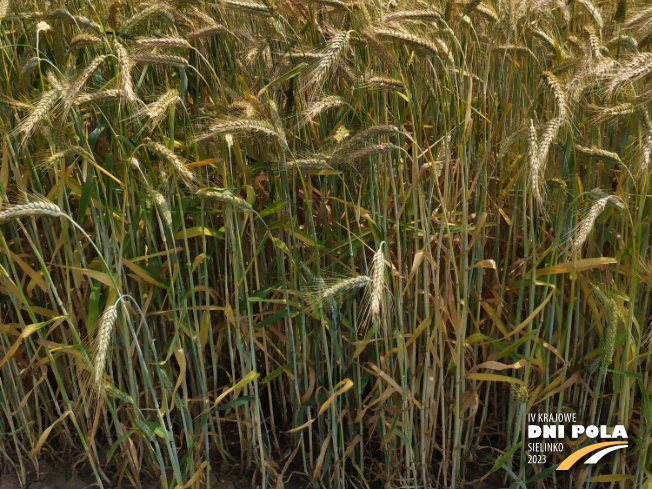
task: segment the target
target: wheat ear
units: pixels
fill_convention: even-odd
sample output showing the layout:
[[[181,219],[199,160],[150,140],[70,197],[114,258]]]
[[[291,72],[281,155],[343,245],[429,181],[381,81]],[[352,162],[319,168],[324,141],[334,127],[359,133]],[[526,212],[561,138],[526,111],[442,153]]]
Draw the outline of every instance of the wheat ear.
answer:
[[[295,168],[301,170],[314,170],[318,171],[323,170],[330,170],[334,169],[329,165],[329,162],[327,158],[314,157],[312,158],[307,158],[290,160],[285,163],[285,167],[289,169]]]
[[[217,121],[209,125],[208,132],[195,138],[196,142],[213,136],[222,134],[253,133],[257,133],[275,136],[286,145],[285,135],[278,132],[277,128],[265,120],[255,119],[240,119],[236,120]]]
[[[10,0],[0,0],[0,21],[9,15],[10,7]]]
[[[342,147],[335,152],[333,156],[337,156],[340,152],[344,153],[351,150],[359,148],[365,144],[365,143],[374,138],[384,136],[394,136],[400,133],[400,129],[396,126],[392,125],[375,125],[356,133],[342,145]]]
[[[0,212],[0,223],[7,222],[7,221],[24,217],[50,216],[55,217],[63,216],[67,217],[60,207],[48,201],[36,201],[12,206],[7,209]]]
[[[191,48],[190,43],[186,39],[179,37],[148,37],[144,38],[138,38],[135,42],[137,46],[144,47],[152,48],[156,47],[169,48]]]
[[[97,69],[107,56],[101,55],[93,60],[81,73],[73,82],[67,90],[64,98],[63,99],[63,110],[64,118],[74,103],[79,92],[93,72]]]
[[[139,64],[161,65],[179,68],[188,68],[189,66],[187,59],[180,56],[164,54],[158,54],[144,53],[142,54],[133,54],[129,56],[130,63]]]
[[[347,154],[345,152],[345,157],[352,161],[366,157],[382,154],[396,150],[402,149],[392,143],[381,143],[363,147],[355,150]]]
[[[622,162],[618,154],[613,152],[594,147],[589,148],[579,145],[575,145],[575,150],[579,153],[598,158],[618,163],[622,163]]]
[[[333,67],[337,66],[342,55],[348,47],[352,31],[344,31],[335,35],[330,41],[322,57],[317,65],[308,76],[308,84],[318,86],[328,75]]]
[[[132,17],[123,22],[118,31],[122,34],[128,34],[135,30],[138,25],[156,15],[163,14],[161,15],[170,16],[166,11],[166,7],[162,4],[158,3],[150,6],[132,16]]]
[[[60,90],[50,90],[42,95],[31,114],[26,119],[20,123],[14,131],[14,134],[18,134],[22,133],[22,142],[24,143],[37,127],[46,120],[60,95]]]
[[[172,107],[181,102],[178,90],[172,88],[162,95],[156,100],[144,107],[135,114],[133,118],[137,119],[145,115],[149,120],[145,126],[152,129],[160,122]]]
[[[329,287],[314,287],[312,291],[306,294],[306,301],[311,309],[316,310],[320,307],[321,304],[329,304],[331,300],[337,302],[337,297],[344,294],[363,288],[367,287],[371,281],[371,278],[365,275],[360,275],[350,278],[344,279]]]
[[[652,73],[652,53],[642,53],[631,58],[629,62],[624,65],[618,70],[611,74],[605,90],[608,96],[612,96],[613,93],[621,88],[624,84],[636,81]]]
[[[373,33],[380,38],[389,41],[397,42],[406,46],[410,49],[422,54],[427,55],[438,56],[441,50],[431,41],[422,37],[398,30],[376,28]]]
[[[607,307],[607,319],[608,323],[603,337],[604,350],[602,360],[602,366],[605,367],[611,364],[615,353],[616,341],[620,320],[617,310],[617,305],[613,300],[609,300]]]
[[[131,65],[128,54],[124,46],[116,39],[114,41],[114,46],[116,55],[120,69],[119,80],[121,90],[128,102],[134,104],[139,101],[134,91],[133,82],[130,75]]]
[[[339,96],[328,96],[312,103],[301,115],[301,123],[306,124],[323,112],[332,109],[340,107],[345,104],[345,100]]]
[[[172,228],[172,216],[171,212],[170,207],[164,196],[159,192],[155,190],[152,190],[151,193],[162,220],[169,230]]]
[[[93,368],[93,376],[92,378],[93,384],[98,390],[103,385],[102,378],[104,373],[108,350],[114,326],[117,319],[117,308],[122,299],[120,297],[115,303],[107,308],[102,315],[98,323],[97,334],[95,339],[96,343],[96,350],[92,360]]]
[[[442,20],[442,16],[441,13],[435,10],[415,10],[411,11],[397,11],[385,16],[384,20],[387,22],[397,22],[409,20],[418,20],[433,21],[433,22]]]
[[[379,76],[371,76],[360,83],[356,86],[356,90],[397,90],[401,91],[405,89],[405,85],[401,80],[389,77]]]
[[[598,28],[603,29],[604,23],[601,14],[597,7],[589,0],[577,0],[579,4],[583,6],[591,16]]]
[[[70,40],[69,47],[70,52],[74,52],[86,46],[97,44],[102,44],[103,40],[98,36],[85,32],[79,34]]]
[[[560,81],[552,72],[547,71],[542,73],[542,76],[551,88],[553,92],[555,98],[557,102],[559,113],[559,119],[565,120],[568,114],[568,106],[565,92],[561,85]]]
[[[321,296],[324,301],[349,291],[363,288],[369,284],[371,280],[368,276],[356,276],[342,281],[337,284],[326,289],[321,294]]]
[[[533,120],[530,118],[530,126],[528,132],[528,162],[530,182],[530,190],[533,197],[537,204],[541,205],[543,201],[541,189],[542,167],[542,162],[539,156],[539,145],[536,131]]]
[[[577,227],[574,233],[572,247],[572,252],[578,256],[581,250],[592,230],[597,219],[603,212],[607,205],[612,205],[620,209],[624,209],[625,207],[622,201],[618,196],[605,194],[598,190],[594,191],[599,197],[590,206],[588,211]]]
[[[186,37],[189,41],[211,37],[227,33],[229,32],[225,26],[221,25],[211,25],[198,29],[187,34]]]
[[[540,165],[540,171],[544,170],[546,165],[549,151],[553,141],[555,140],[563,124],[563,120],[559,118],[554,118],[547,122],[545,129],[539,143],[539,160],[538,165]]]
[[[88,94],[80,95],[75,99],[75,105],[80,105],[89,104],[100,105],[118,102],[126,96],[121,89],[109,89]]]
[[[267,6],[252,2],[243,1],[235,0],[221,0],[221,4],[228,8],[248,13],[253,15],[267,17],[272,16],[272,13]]]
[[[306,265],[302,262],[300,262],[301,267],[306,278],[307,284],[309,290],[318,291],[320,292],[327,289],[324,279],[320,277],[316,277]],[[329,309],[332,313],[337,311],[337,304],[333,296],[325,298],[325,304]]]
[[[372,260],[371,275],[371,280],[369,284],[370,302],[370,313],[372,317],[377,318],[380,316],[381,307],[383,294],[385,286],[385,261],[383,249],[385,242],[383,241],[374,255]]]
[[[250,212],[254,211],[253,207],[244,199],[235,195],[234,193],[227,189],[219,188],[205,188],[197,191],[196,194],[200,197],[230,205],[236,209],[245,212]]]
[[[187,185],[192,186],[196,181],[194,174],[186,167],[181,159],[178,155],[161,143],[153,141],[145,142],[145,147],[150,150],[159,157],[166,161],[175,169],[177,173]]]

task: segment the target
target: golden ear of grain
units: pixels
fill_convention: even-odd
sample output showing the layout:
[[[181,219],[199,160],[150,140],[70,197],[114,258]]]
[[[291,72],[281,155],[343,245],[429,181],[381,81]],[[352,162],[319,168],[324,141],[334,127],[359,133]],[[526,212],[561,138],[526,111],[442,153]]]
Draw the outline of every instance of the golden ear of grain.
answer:
[[[209,125],[206,133],[195,138],[195,141],[200,141],[217,135],[247,133],[258,133],[277,137],[287,147],[287,142],[283,133],[279,133],[276,127],[265,120],[259,119],[238,119],[236,120],[218,120]]]
[[[530,189],[532,195],[537,204],[542,205],[543,201],[541,188],[542,176],[542,162],[539,156],[539,145],[536,131],[533,120],[530,118],[530,126],[528,132],[528,154],[527,158],[529,171]]]
[[[81,147],[77,146],[72,146],[62,151],[57,152],[45,157],[43,160],[42,165],[47,168],[52,167],[57,161],[61,161],[64,163],[67,158],[80,155],[84,155],[85,151]]]
[[[303,126],[322,113],[328,110],[340,107],[345,104],[345,100],[339,96],[328,96],[314,102],[301,114],[301,123]]]
[[[385,22],[397,22],[409,20],[416,20],[439,21],[443,19],[441,13],[435,10],[412,10],[410,11],[401,11],[393,12],[384,18]]]
[[[643,138],[641,144],[640,148],[637,154],[637,164],[636,171],[639,177],[645,179],[650,171],[652,159],[652,132],[648,131]]]
[[[626,63],[614,71],[609,75],[605,90],[606,94],[610,97],[625,84],[634,82],[652,73],[652,53],[642,53],[633,57]]]
[[[221,0],[221,4],[228,8],[236,10],[256,16],[269,17],[273,15],[273,13],[267,6],[252,2],[235,0]]]
[[[374,255],[372,260],[371,277],[369,293],[370,301],[370,313],[373,318],[378,318],[380,315],[382,301],[385,285],[385,261],[383,249],[385,242],[381,242],[378,249]]]
[[[320,277],[316,277],[308,267],[303,262],[299,262],[307,282],[308,294],[313,293],[320,294],[328,288],[325,283],[324,279]],[[336,300],[333,296],[325,297],[324,305],[328,307],[331,313],[336,312],[338,307]]]
[[[196,191],[196,195],[202,198],[219,202],[230,205],[236,209],[245,212],[250,212],[254,210],[252,206],[244,199],[236,195],[228,189],[218,188],[204,188]]]
[[[157,156],[165,161],[173,167],[177,173],[182,179],[186,185],[191,186],[196,183],[196,178],[192,171],[187,168],[179,156],[178,156],[171,150],[161,143],[154,141],[145,142],[145,147],[153,152]]]
[[[559,80],[552,72],[547,71],[542,73],[542,76],[551,88],[558,105],[559,115],[558,117],[562,120],[566,119],[568,115],[568,106],[566,94],[564,89],[561,84]]]
[[[380,143],[359,148],[354,150],[347,154],[342,156],[349,160],[354,161],[363,158],[382,154],[390,152],[396,150],[402,149],[392,143]]]
[[[624,103],[609,107],[600,107],[592,105],[588,105],[588,109],[592,114],[591,121],[597,124],[614,117],[627,116],[633,114],[635,111],[633,104],[629,102]]]
[[[621,199],[615,195],[606,194],[598,189],[591,192],[597,197],[591,204],[588,211],[576,228],[573,234],[572,252],[577,256],[580,252],[590,234],[598,217],[603,213],[608,204],[623,210],[625,206]]]
[[[149,104],[143,107],[133,115],[133,119],[139,119],[145,117],[149,120],[144,125],[143,129],[153,130],[165,117],[175,105],[181,102],[178,90],[172,89],[166,92],[157,99]]]
[[[617,163],[623,164],[618,154],[609,151],[594,147],[589,148],[579,145],[575,145],[576,152],[590,156]]]
[[[311,85],[320,86],[321,84],[338,64],[341,57],[348,47],[352,31],[349,30],[338,33],[332,37],[318,64],[310,73],[307,78],[306,86]]]
[[[186,37],[189,41],[193,41],[206,38],[229,33],[229,30],[225,26],[221,25],[210,25],[205,27],[195,30],[187,34]]]
[[[393,125],[375,125],[356,133],[343,144],[334,154],[335,158],[340,153],[345,153],[361,147],[368,143],[371,140],[379,137],[388,136],[396,136],[401,132],[399,128]]]
[[[75,98],[75,105],[85,105],[90,104],[97,105],[101,105],[119,102],[124,99],[126,100],[126,94],[120,89],[109,89],[88,94],[80,95]]]
[[[7,209],[0,211],[0,223],[6,222],[15,219],[26,217],[49,216],[53,217],[66,216],[59,206],[47,201],[34,201],[26,203],[11,206]]]
[[[99,390],[103,385],[103,377],[109,346],[112,336],[114,326],[117,319],[117,310],[118,306],[121,302],[121,298],[118,301],[107,308],[102,315],[98,323],[96,335],[94,341],[95,353],[92,361],[93,369],[92,382],[94,387]]]
[[[329,163],[328,158],[324,157],[314,157],[312,158],[307,158],[290,160],[285,162],[285,167],[289,169],[310,170],[314,170],[318,171],[323,170],[332,170],[333,168]]]
[[[91,34],[87,32],[82,32],[70,40],[69,45],[69,51],[72,53],[84,47],[96,44],[102,44],[104,41],[98,36]]]
[[[115,38],[114,43],[115,53],[118,60],[118,64],[120,69],[119,78],[120,88],[122,93],[128,102],[134,104],[138,102],[139,100],[135,94],[130,72],[131,70],[131,63],[127,52],[124,46]]]
[[[179,68],[188,68],[189,66],[187,59],[180,56],[164,54],[150,54],[146,53],[144,54],[133,54],[129,56],[130,63],[139,64],[161,65]]]
[[[373,30],[375,35],[384,40],[404,45],[410,49],[427,56],[437,56],[440,54],[440,50],[436,44],[424,37],[415,35],[396,29],[377,28]]]
[[[10,0],[0,0],[0,21],[2,20],[9,15],[10,9]]]
[[[602,17],[598,8],[589,0],[577,0],[578,3],[583,6],[590,15],[599,29],[601,29],[604,27],[604,23]]]
[[[65,119],[66,115],[76,100],[78,94],[88,79],[100,65],[105,60],[106,56],[100,55],[93,60],[80,74],[71,84],[69,88],[66,91],[65,97],[63,99],[63,118]]]
[[[191,48],[190,44],[185,38],[177,37],[143,37],[135,40],[136,46],[151,48],[159,47],[164,48]]]
[[[553,142],[556,138],[561,128],[564,121],[559,118],[554,118],[547,122],[543,134],[539,143],[539,147],[538,168],[540,172],[544,172],[547,162],[549,150]]]
[[[142,23],[154,17],[159,15],[169,19],[173,20],[172,16],[167,11],[167,7],[162,3],[156,3],[137,13],[130,18],[124,21],[120,26],[119,32],[124,35],[132,32]]]
[[[316,311],[323,304],[332,304],[332,300],[338,305],[338,299],[341,295],[345,295],[354,291],[367,287],[371,281],[371,278],[365,275],[360,275],[341,280],[332,285],[328,286],[324,283],[316,284],[310,291],[305,294],[306,301],[311,310]]]
[[[364,80],[355,87],[356,91],[365,90],[393,90],[402,91],[405,89],[405,85],[401,80],[389,77],[379,76],[370,76]]]
[[[24,143],[40,124],[41,124],[48,118],[58,99],[62,91],[54,89],[44,93],[41,97],[31,113],[17,126],[13,133],[15,135],[22,134],[22,143]]]

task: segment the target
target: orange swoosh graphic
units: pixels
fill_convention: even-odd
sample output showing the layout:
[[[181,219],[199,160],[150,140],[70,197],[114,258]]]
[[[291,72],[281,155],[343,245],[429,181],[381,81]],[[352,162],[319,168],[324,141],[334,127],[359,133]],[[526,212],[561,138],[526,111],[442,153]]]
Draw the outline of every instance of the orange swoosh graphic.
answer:
[[[604,442],[590,445],[579,450],[578,450],[565,459],[559,466],[556,470],[567,470],[571,468],[579,459],[588,454],[595,451],[605,447],[616,445],[627,445],[627,443],[622,441],[615,441],[611,442]]]

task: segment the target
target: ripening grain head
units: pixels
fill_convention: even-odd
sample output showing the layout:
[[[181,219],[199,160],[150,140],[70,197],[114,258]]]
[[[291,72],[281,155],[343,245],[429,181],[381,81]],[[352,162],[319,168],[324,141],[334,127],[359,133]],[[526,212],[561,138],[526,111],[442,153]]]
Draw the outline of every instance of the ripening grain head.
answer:
[[[168,229],[172,230],[172,216],[171,212],[170,207],[164,196],[158,191],[152,190],[152,197],[158,210],[162,220]]]
[[[551,72],[547,71],[542,73],[543,78],[551,88],[558,105],[559,116],[558,116],[561,120],[565,120],[568,115],[568,105],[565,90],[558,78]]]
[[[378,318],[380,315],[383,294],[385,286],[385,267],[386,269],[383,247],[385,243],[381,242],[380,246],[374,255],[372,260],[371,275],[371,280],[369,286],[369,307],[372,318]]]
[[[529,177],[530,189],[531,194],[535,201],[541,206],[543,202],[542,193],[542,171],[543,166],[540,158],[538,138],[533,120],[530,118],[530,123],[527,141],[528,145],[527,150],[528,173]]]
[[[157,156],[171,165],[186,184],[191,186],[196,182],[196,178],[192,171],[187,168],[180,157],[174,152],[161,143],[154,141],[150,141],[144,144],[146,148]]]
[[[109,346],[112,336],[114,326],[117,319],[117,309],[121,299],[120,299],[106,309],[99,320],[97,328],[97,332],[95,338],[95,353],[93,357],[93,374],[92,378],[93,386],[98,389],[103,385],[102,380],[105,368]]]
[[[371,278],[365,275],[360,275],[328,283],[324,281],[317,284],[308,292],[305,295],[306,301],[309,307],[313,310],[318,310],[322,304],[332,304],[333,300],[337,305],[341,301],[341,297],[368,286],[371,282]]]
[[[141,108],[133,117],[135,119],[146,118],[148,119],[144,127],[151,131],[160,123],[161,123],[173,107],[181,102],[178,90],[174,89],[170,89],[155,100],[149,104]]]
[[[0,223],[6,222],[15,219],[26,217],[50,216],[53,217],[66,216],[59,206],[47,201],[35,201],[11,206],[7,209],[0,211]]]
[[[603,212],[608,205],[609,205],[621,210],[625,208],[624,202],[618,196],[606,194],[598,190],[593,192],[597,198],[589,205],[588,210],[577,226],[573,234],[573,240],[571,248],[572,252],[576,255],[580,253],[582,248],[586,242],[594,226],[597,219]]]
[[[252,206],[244,199],[236,195],[228,189],[220,188],[205,188],[197,190],[196,195],[199,197],[229,205],[238,210],[245,212],[250,212],[254,210]]]
[[[125,97],[128,102],[133,104],[138,102],[138,99],[134,91],[134,88],[130,73],[131,69],[131,64],[126,48],[115,38],[114,45],[115,53],[118,61],[119,71],[119,80],[120,88]]]
[[[331,38],[321,58],[314,69],[308,74],[306,86],[311,85],[320,86],[323,81],[329,76],[337,65],[340,59],[348,47],[352,31],[342,31]]]
[[[611,73],[607,75],[607,82],[605,87],[605,91],[608,97],[612,96],[626,84],[631,83],[643,78],[652,73],[652,53],[647,52],[636,55],[623,65],[617,68]]]
[[[44,123],[50,116],[51,112],[54,107],[56,102],[60,96],[61,92],[62,91],[55,89],[47,91],[43,94],[32,111],[16,128],[13,132],[14,135],[21,135],[22,137],[21,141],[24,143],[40,125]]]

